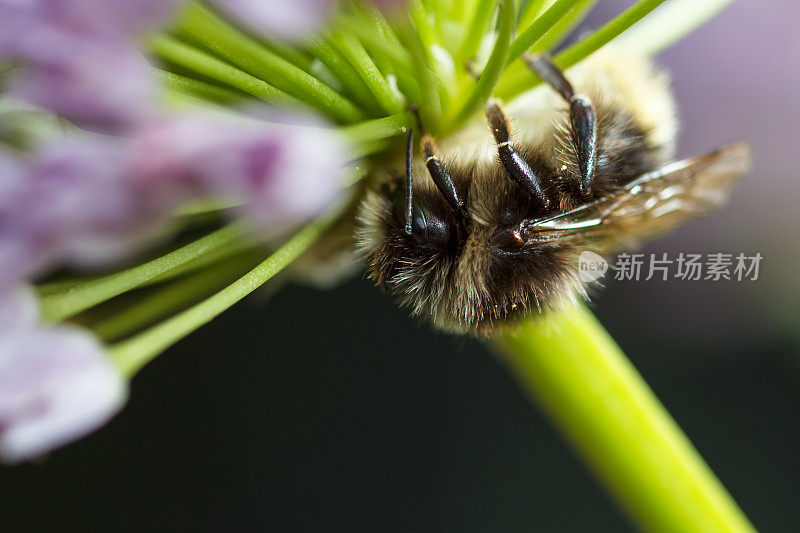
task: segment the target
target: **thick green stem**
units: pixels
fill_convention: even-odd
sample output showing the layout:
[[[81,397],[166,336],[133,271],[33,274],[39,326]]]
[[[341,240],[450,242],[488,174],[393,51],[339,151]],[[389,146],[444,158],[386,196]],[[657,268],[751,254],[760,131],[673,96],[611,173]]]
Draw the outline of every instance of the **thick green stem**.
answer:
[[[560,429],[566,438],[637,525],[644,531],[667,533],[755,532],[753,527],[680,429],[606,331],[586,308],[568,308],[544,319],[531,320],[516,331],[506,333],[495,342],[512,372],[529,394]]]

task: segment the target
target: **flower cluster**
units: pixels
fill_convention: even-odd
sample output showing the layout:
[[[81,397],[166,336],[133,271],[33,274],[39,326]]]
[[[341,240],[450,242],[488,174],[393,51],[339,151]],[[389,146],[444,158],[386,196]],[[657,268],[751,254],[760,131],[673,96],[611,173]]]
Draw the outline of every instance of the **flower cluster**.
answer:
[[[181,7],[177,0],[0,0],[0,64],[10,64],[2,80],[9,95],[70,121],[64,130],[22,153],[0,146],[0,375],[0,458],[13,461],[32,457],[85,434],[107,420],[124,401],[125,385],[97,340],[77,327],[40,325],[34,297],[26,286],[32,279],[59,266],[101,267],[133,253],[160,233],[179,205],[205,196],[225,196],[241,207],[235,212],[260,229],[271,231],[293,225],[321,211],[341,194],[347,149],[336,133],[318,118],[272,111],[252,113],[196,108],[172,109],[163,104],[155,71],[137,45],[144,33],[166,25]],[[245,20],[256,29],[268,29],[286,37],[302,37],[325,19],[331,1],[265,3],[245,0],[217,0],[213,3],[232,18]]]

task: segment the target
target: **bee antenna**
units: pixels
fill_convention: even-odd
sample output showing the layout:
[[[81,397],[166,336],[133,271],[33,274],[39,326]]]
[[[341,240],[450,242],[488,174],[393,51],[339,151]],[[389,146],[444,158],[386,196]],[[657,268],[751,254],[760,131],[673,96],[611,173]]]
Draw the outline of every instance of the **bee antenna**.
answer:
[[[404,230],[407,236],[412,234],[413,204],[413,197],[412,199],[413,189],[412,158],[413,154],[413,129],[409,128],[406,149],[406,165],[405,186],[406,192],[405,203],[405,225]]]
[[[413,115],[418,129],[423,138],[426,134],[419,111],[417,104],[409,104],[409,109]]]

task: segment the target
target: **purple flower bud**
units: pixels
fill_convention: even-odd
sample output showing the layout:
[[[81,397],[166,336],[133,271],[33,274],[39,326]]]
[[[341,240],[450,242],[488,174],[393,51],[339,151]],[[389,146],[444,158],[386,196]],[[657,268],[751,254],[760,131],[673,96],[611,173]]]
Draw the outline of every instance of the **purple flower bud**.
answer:
[[[0,379],[0,459],[6,462],[16,462],[37,457],[83,436],[105,424],[123,405],[127,394],[127,386],[123,378],[107,358],[101,345],[89,334],[77,328],[62,326],[39,327],[32,309],[35,305],[32,294],[17,290],[0,297]]]
[[[268,2],[261,0],[212,0],[214,5],[240,23],[259,33],[269,34],[292,40],[301,39],[308,36],[327,20],[333,4],[333,0],[272,0]]]
[[[140,159],[149,167],[144,173],[154,175],[179,175],[209,193],[231,197],[246,202],[242,209],[248,220],[261,229],[280,229],[308,218],[331,206],[343,192],[343,169],[346,162],[346,147],[336,132],[317,123],[310,125],[304,117],[285,118],[281,123],[256,120],[238,120],[217,115],[194,115],[171,119],[147,130],[139,139]]]
[[[175,1],[97,0],[0,0],[0,59],[9,58],[21,60],[23,65],[9,84],[13,92],[28,101],[65,116],[82,126],[104,130],[117,130],[151,111],[154,105],[155,85],[150,67],[144,57],[136,50],[134,36],[160,22],[172,11]]]
[[[18,161],[0,152],[0,169],[0,290],[31,278],[54,264],[67,263],[78,266],[97,266],[118,260],[141,248],[188,193],[167,180],[158,181],[134,172],[133,155],[126,140],[113,137],[87,134],[54,141],[42,147],[27,160]]]
[[[66,117],[83,127],[98,131],[118,131],[152,113],[155,105],[156,88],[151,68],[146,59],[133,48],[114,41],[104,43],[66,37],[51,45],[39,48],[27,55],[25,65],[10,82],[10,91],[24,100]]]

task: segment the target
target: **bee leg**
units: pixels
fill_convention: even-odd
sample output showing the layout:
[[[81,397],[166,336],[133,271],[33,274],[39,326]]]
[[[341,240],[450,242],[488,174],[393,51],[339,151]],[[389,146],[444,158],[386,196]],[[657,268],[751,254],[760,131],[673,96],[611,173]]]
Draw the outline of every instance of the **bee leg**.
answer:
[[[439,161],[435,153],[435,144],[433,140],[429,135],[425,135],[422,140],[422,147],[425,158],[425,163],[429,173],[435,184],[449,205],[461,216],[465,216],[464,209],[464,202],[459,196],[452,178]]]
[[[406,148],[405,189],[405,223],[404,230],[405,234],[410,236],[412,233],[413,207],[413,200],[412,196],[413,192],[412,155],[413,157],[413,129],[409,128]]]
[[[570,104],[570,114],[571,130],[576,149],[576,153],[581,174],[581,191],[585,194],[589,192],[592,183],[597,149],[597,129],[595,113],[590,99],[583,95],[575,94],[574,89],[559,67],[552,62],[546,55],[533,56],[524,53],[523,60],[534,73],[555,90]]]
[[[543,190],[540,181],[526,161],[515,151],[510,142],[510,125],[507,117],[497,101],[492,101],[487,105],[486,115],[497,146],[500,160],[509,176],[533,197],[541,202],[544,207],[549,207],[550,202]]]

